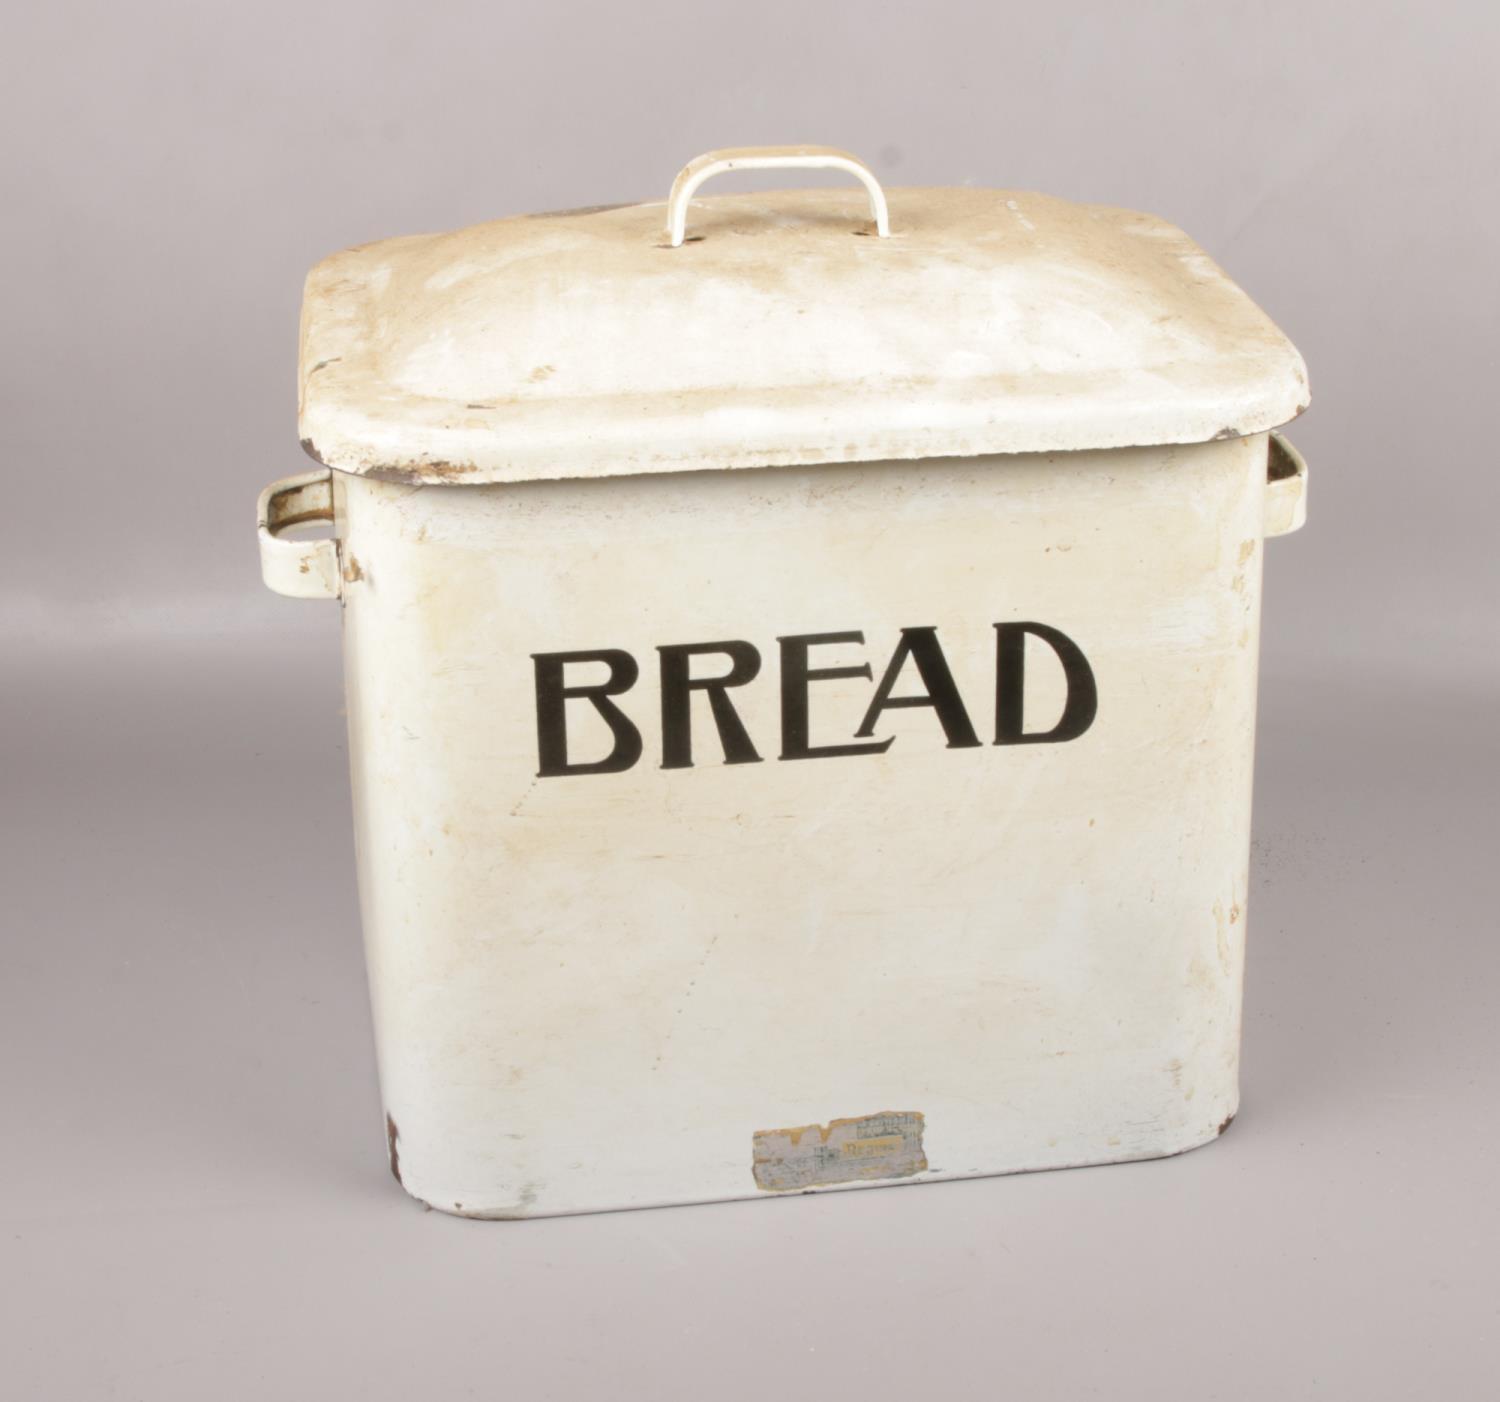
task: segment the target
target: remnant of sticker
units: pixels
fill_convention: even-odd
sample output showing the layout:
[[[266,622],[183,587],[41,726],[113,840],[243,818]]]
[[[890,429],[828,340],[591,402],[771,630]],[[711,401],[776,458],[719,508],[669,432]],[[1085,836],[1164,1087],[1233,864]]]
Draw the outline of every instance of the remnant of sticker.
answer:
[[[911,1177],[929,1168],[923,1147],[924,1116],[916,1112],[881,1112],[860,1117],[832,1120],[826,1126],[812,1125],[788,1129],[755,1131],[751,1153],[755,1185],[766,1191],[788,1191],[841,1183]]]

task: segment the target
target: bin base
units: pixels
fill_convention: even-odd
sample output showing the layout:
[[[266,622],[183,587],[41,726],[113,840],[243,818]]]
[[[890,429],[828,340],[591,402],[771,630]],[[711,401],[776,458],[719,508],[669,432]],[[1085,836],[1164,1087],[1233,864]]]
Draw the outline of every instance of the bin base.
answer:
[[[425,1208],[456,1217],[477,1221],[518,1221],[609,1212],[644,1210],[824,1194],[841,1191],[900,1187],[1145,1162],[1177,1157],[1218,1142],[1235,1121],[1238,1111],[1231,1111],[1211,1134],[1195,1136],[1188,1142],[1154,1151],[1052,1164],[1040,1164],[984,1171],[946,1172],[936,1169],[906,1178],[841,1183],[773,1191],[748,1191],[661,1201],[626,1202],[564,1208],[478,1208],[436,1198],[425,1198],[397,1178],[406,1193]]]

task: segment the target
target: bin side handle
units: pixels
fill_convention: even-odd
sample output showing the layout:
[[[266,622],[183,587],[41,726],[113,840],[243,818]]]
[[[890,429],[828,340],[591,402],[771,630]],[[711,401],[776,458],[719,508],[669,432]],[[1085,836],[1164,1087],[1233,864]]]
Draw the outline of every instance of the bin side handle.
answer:
[[[877,236],[889,237],[888,209],[883,191],[872,171],[856,157],[846,152],[823,146],[736,147],[712,151],[696,157],[680,171],[673,183],[667,203],[667,231],[670,247],[681,247],[685,237],[688,205],[699,186],[713,176],[734,170],[787,169],[836,169],[854,176],[863,184],[868,194]]]
[[[1289,533],[1298,529],[1305,523],[1307,510],[1307,464],[1301,455],[1281,433],[1272,430],[1269,436],[1269,444],[1263,520],[1263,536],[1268,538]]]
[[[334,521],[331,473],[327,468],[282,479],[269,485],[258,498],[258,536],[263,579],[268,588],[280,594],[298,598],[335,599],[341,595],[337,541],[331,538],[285,539],[278,532],[311,521]]]

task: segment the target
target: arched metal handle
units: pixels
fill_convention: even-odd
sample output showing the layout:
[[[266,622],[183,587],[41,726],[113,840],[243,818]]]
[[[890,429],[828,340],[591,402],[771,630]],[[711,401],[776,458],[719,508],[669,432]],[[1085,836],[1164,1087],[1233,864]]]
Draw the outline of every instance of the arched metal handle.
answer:
[[[877,236],[889,237],[889,217],[884,193],[871,170],[851,154],[833,148],[814,146],[732,148],[705,153],[687,164],[676,177],[668,199],[667,230],[670,246],[676,248],[684,242],[688,205],[698,187],[709,178],[732,170],[787,169],[836,169],[855,176],[868,192]]]
[[[331,538],[284,539],[279,532],[310,521],[335,521],[331,474],[327,468],[278,480],[263,491],[258,499],[258,536],[264,584],[276,593],[299,598],[338,598],[342,595],[337,541]]]
[[[1306,522],[1308,466],[1296,448],[1280,433],[1273,430],[1269,435],[1267,475],[1263,525],[1263,535],[1267,538],[1296,531]]]

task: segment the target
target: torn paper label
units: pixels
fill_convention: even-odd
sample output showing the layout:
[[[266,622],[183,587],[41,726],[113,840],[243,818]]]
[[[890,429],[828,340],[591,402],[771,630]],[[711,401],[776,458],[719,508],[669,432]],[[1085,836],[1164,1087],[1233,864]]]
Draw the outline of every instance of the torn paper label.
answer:
[[[752,1159],[755,1183],[765,1191],[786,1191],[842,1183],[914,1176],[928,1168],[923,1146],[924,1115],[916,1112],[882,1112],[861,1117],[833,1120],[827,1126],[812,1125],[789,1129],[756,1131],[753,1136]]]

